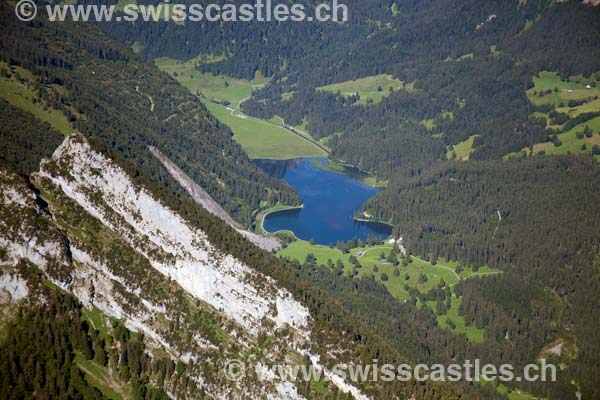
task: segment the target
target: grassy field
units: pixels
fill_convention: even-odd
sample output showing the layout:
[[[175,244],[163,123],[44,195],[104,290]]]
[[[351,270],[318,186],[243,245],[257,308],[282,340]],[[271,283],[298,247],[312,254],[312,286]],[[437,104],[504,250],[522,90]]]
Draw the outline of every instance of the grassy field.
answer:
[[[454,159],[462,161],[465,161],[469,159],[472,152],[474,148],[473,149],[474,140],[479,135],[472,135],[468,139],[453,146],[448,148],[447,157],[449,160]]]
[[[11,77],[4,77],[0,78],[0,96],[13,106],[30,113],[40,120],[48,123],[54,128],[66,136],[72,133],[74,129],[69,122],[66,116],[59,110],[55,110],[47,106],[39,99],[38,95],[25,84],[16,79],[16,74],[26,81],[31,74],[27,71],[17,67],[13,69]],[[0,63],[0,69],[8,70],[8,66],[4,63]]]
[[[582,100],[598,96],[600,96],[600,89],[599,80],[593,76],[587,79],[580,76],[572,77],[563,82],[555,72],[542,71],[538,77],[533,77],[534,87],[528,90],[527,94],[532,103],[537,105],[546,104],[552,104],[559,108],[561,103],[566,106],[569,100]],[[597,82],[595,88],[589,88],[585,87],[593,82]]]
[[[414,90],[414,84],[405,85],[402,81],[395,79],[394,80],[391,75],[382,74],[374,76],[371,76],[350,81],[343,82],[320,87],[317,89],[334,93],[338,92],[347,97],[354,95],[358,93],[360,97],[360,104],[366,104],[368,99],[372,99],[374,103],[379,103],[382,99],[390,94],[390,86],[394,91],[399,89],[410,90]]]
[[[268,79],[264,78],[259,74],[251,81],[223,76],[217,76],[210,74],[203,74],[198,71],[196,67],[197,63],[206,63],[217,62],[225,59],[226,57],[221,55],[217,56],[205,56],[201,55],[184,62],[169,58],[159,58],[155,60],[155,65],[160,69],[167,72],[174,77],[185,87],[194,94],[202,94],[209,100],[224,101],[228,101],[235,105],[252,94],[253,88],[258,88],[268,83]]]
[[[136,41],[132,44],[131,48],[136,54],[140,54],[144,49],[144,47],[140,42]]]
[[[561,112],[567,114],[571,117],[575,117],[579,115],[584,113],[595,112],[600,112],[600,98],[593,100],[581,105],[573,108],[568,107],[558,107],[555,111]]]
[[[424,119],[426,120],[421,120],[420,123],[429,130],[431,131],[432,130],[435,128],[434,120],[432,119]]]
[[[89,322],[91,326],[98,331],[101,337],[107,337],[108,329],[104,320],[102,313],[99,309],[94,306],[91,310],[84,308],[82,310],[83,315],[85,319]]]
[[[561,146],[556,147],[550,142],[543,143],[534,145],[534,152],[537,153],[543,151],[547,154],[590,154],[594,145],[600,145],[600,117],[597,117],[589,121],[579,125],[568,131],[557,136],[562,143]],[[586,126],[590,128],[594,134],[589,138],[584,136],[580,139],[577,135],[578,133],[582,134]],[[585,144],[585,151],[581,146]]]
[[[386,258],[393,247],[392,243],[351,249],[349,253],[344,253],[339,249],[321,245],[312,245],[306,241],[298,240],[288,245],[285,249],[279,250],[279,256],[297,260],[303,264],[308,254],[314,255],[319,265],[327,265],[329,259],[335,265],[339,259],[344,265],[344,274],[350,273],[354,267],[350,260],[350,256],[355,256],[363,267],[358,270],[358,277],[372,275],[388,289],[391,294],[401,301],[410,300],[410,295],[407,289],[416,288],[420,293],[425,293],[437,286],[442,279],[450,288],[461,280],[483,275],[501,273],[484,265],[476,271],[469,267],[457,272],[459,264],[455,262],[440,261],[434,265],[415,256],[411,256],[411,262],[406,266],[400,265],[396,267],[380,257],[382,253]],[[436,316],[441,327],[446,328],[457,334],[465,334],[469,341],[482,342],[484,337],[484,331],[473,326],[467,326],[464,319],[458,313],[461,299],[453,297],[450,310],[444,315]],[[426,303],[429,308],[435,313],[435,303]],[[447,325],[449,319],[456,325],[453,329]],[[397,268],[400,273],[396,276],[393,271]],[[382,279],[383,274],[387,275],[387,280]],[[421,279],[424,274],[426,280]]]
[[[406,300],[410,298],[405,286],[415,288],[424,293],[437,286],[442,278],[448,286],[456,284],[459,280],[481,275],[501,272],[485,266],[480,267],[477,272],[470,268],[465,268],[459,273],[455,272],[459,265],[455,262],[440,261],[435,265],[412,255],[410,264],[405,267],[401,265],[397,266],[400,276],[394,276],[395,267],[379,256],[383,253],[387,257],[394,245],[386,244],[352,249],[349,253],[344,254],[341,250],[322,245],[312,245],[306,241],[298,240],[279,251],[278,255],[303,262],[308,254],[313,254],[316,258],[318,264],[326,265],[329,259],[335,264],[339,258],[343,263],[345,273],[352,271],[353,266],[350,262],[350,256],[355,255],[362,266],[358,271],[358,277],[373,274],[377,280],[383,283],[394,296],[400,300]],[[418,277],[422,274],[427,277],[427,282],[420,282]],[[381,280],[382,272],[390,278],[386,281]],[[373,266],[377,266],[378,272],[373,272]]]
[[[584,113],[600,112],[600,73],[596,73],[589,77],[575,76],[563,81],[556,73],[545,71],[533,78],[534,87],[526,92],[532,103],[538,105],[553,104],[555,111],[566,114],[572,119]],[[600,145],[600,118],[595,118],[578,125],[566,132],[556,134],[562,145],[556,147],[550,140],[533,145],[533,154],[543,153],[555,155],[562,154],[591,154],[594,145]],[[531,118],[544,118],[547,122],[547,127],[558,132],[563,131],[564,125],[553,125],[549,113],[537,111],[531,114]],[[519,151],[505,155],[505,159],[532,154],[532,148],[525,148]],[[581,137],[581,134],[586,127],[590,128],[595,135],[591,137]],[[583,103],[570,108],[568,103],[571,99]],[[600,155],[595,158],[600,162]]]
[[[174,59],[162,58],[155,60],[157,67],[173,76],[192,93],[198,95],[213,115],[223,123],[229,126],[234,134],[234,140],[240,143],[250,158],[259,159],[288,159],[304,157],[319,157],[327,155],[327,151],[301,132],[293,132],[283,126],[283,121],[267,121],[246,115],[240,111],[240,104],[250,97],[253,91],[265,85],[269,80],[257,73],[255,79],[251,81],[223,76],[215,76],[211,74],[202,74],[195,67],[198,62],[216,62],[225,58],[223,56],[199,56],[186,62],[180,62]]]
[[[210,102],[206,102],[207,109],[223,123],[230,127],[234,134],[234,138],[244,149],[250,158],[257,159],[272,159],[283,160],[304,157],[326,157],[328,153],[310,141],[283,128],[267,121],[243,114],[239,110]]]
[[[580,124],[566,132],[556,135],[562,144],[557,147],[551,142],[538,143],[533,146],[533,152],[536,154],[543,152],[550,155],[571,154],[592,154],[592,150],[594,145],[600,146],[600,117],[596,117],[584,123]],[[518,152],[509,154],[505,158],[525,155],[529,155],[532,151],[529,147]],[[587,126],[593,133],[592,137],[581,136]],[[600,157],[596,157],[600,162]]]

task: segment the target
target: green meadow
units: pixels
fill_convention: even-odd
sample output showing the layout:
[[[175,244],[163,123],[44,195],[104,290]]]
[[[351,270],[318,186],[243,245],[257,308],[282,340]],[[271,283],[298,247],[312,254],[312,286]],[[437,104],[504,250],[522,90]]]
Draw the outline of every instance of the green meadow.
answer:
[[[383,74],[371,76],[358,79],[324,86],[317,88],[317,90],[325,91],[335,93],[339,92],[347,98],[358,93],[360,97],[360,104],[366,104],[368,99],[372,100],[375,103],[379,103],[385,97],[391,94],[390,87],[393,91],[402,89],[407,90],[414,90],[414,83],[405,85],[402,81],[395,79],[390,75]]]
[[[30,113],[38,119],[47,123],[66,136],[73,132],[73,128],[62,111],[51,108],[38,97],[37,93],[30,89],[27,83],[31,75],[28,71],[17,67],[10,72],[11,77],[0,77],[0,96],[13,106]],[[6,71],[10,71],[6,63],[0,63],[0,68]],[[21,80],[17,80],[16,76],[20,76]]]
[[[184,62],[169,58],[159,58],[155,60],[155,65],[161,70],[167,72],[191,92],[194,94],[202,94],[207,100],[224,101],[228,101],[233,104],[238,103],[252,94],[253,88],[260,88],[270,81],[257,73],[255,79],[251,81],[242,79],[233,78],[221,75],[217,76],[210,74],[203,74],[195,67],[200,63],[211,63],[224,60],[227,57],[222,55],[214,56],[205,56],[201,55]]]
[[[118,378],[108,371],[108,369],[95,361],[84,358],[81,354],[77,354],[74,360],[80,369],[85,375],[86,381],[101,391],[103,395],[109,399],[114,400],[129,398],[132,394],[132,390],[131,385],[122,383]],[[99,332],[99,336],[105,340],[111,340],[108,317],[104,316],[99,309],[94,306],[90,309],[82,308],[82,313],[84,318],[91,326]]]
[[[447,153],[447,157],[449,160],[453,159],[461,161],[465,161],[469,159],[471,154],[474,149],[473,145],[475,138],[479,135],[471,135],[468,139],[453,146],[449,146]]]
[[[562,144],[556,148],[552,142],[548,142],[534,145],[534,152],[537,153],[543,151],[547,154],[551,154],[555,155],[560,154],[591,154],[593,146],[596,145],[600,146],[600,117],[596,117],[596,118],[581,124],[564,133],[557,135]],[[590,137],[586,137],[583,133],[586,127],[589,127],[594,134]]]
[[[92,360],[88,360],[78,354],[74,359],[74,361],[85,375],[85,379],[88,383],[96,388],[107,398],[111,400],[118,400],[130,398],[132,391],[131,387],[128,385],[123,385],[109,373],[106,367],[104,367]]]
[[[557,137],[561,143],[560,146],[555,146],[553,142],[549,141],[533,145],[533,153],[537,154],[542,152],[549,155],[572,154],[592,154],[592,150],[595,145],[600,146],[600,117],[597,117],[578,125],[566,132],[557,134]],[[525,155],[529,155],[532,151],[529,147],[518,152],[509,154],[505,158]],[[591,137],[584,135],[586,127],[590,129],[592,133]],[[600,156],[596,156],[596,160],[600,161]]]
[[[451,300],[451,307],[447,310],[446,314],[436,316],[439,326],[443,327],[457,334],[465,334],[468,340],[474,342],[484,342],[484,330],[472,325],[466,325],[464,318],[459,315],[459,310],[461,299],[453,296]],[[435,313],[436,306],[434,302],[427,302],[427,306]]]
[[[430,131],[433,130],[435,128],[434,119],[426,119],[419,122]]]
[[[257,159],[274,159],[281,160],[305,157],[320,157],[327,156],[326,152],[310,141],[282,127],[261,119],[246,115],[235,109],[210,102],[204,103],[212,114],[223,123],[229,126],[234,134],[234,138],[244,149],[250,158]]]
[[[560,108],[560,104],[567,105],[569,100],[583,100],[597,96],[600,96],[600,84],[597,75],[593,75],[587,79],[581,76],[576,76],[563,81],[557,73],[548,71],[544,71],[533,77],[534,87],[526,91],[527,95],[534,105],[552,104]],[[596,84],[596,87],[586,88],[590,84]]]
[[[534,87],[527,91],[527,95],[532,103],[539,106],[546,105],[553,105],[555,111],[566,114],[572,119],[584,113],[600,113],[600,73],[596,73],[587,78],[580,76],[574,76],[562,81],[560,76],[554,72],[544,71],[533,77]],[[533,149],[533,154],[543,153],[552,155],[567,154],[592,154],[592,150],[595,145],[600,145],[600,116],[579,124],[565,132],[557,133],[558,145],[549,140],[545,142],[534,144],[533,148],[525,148],[519,151],[505,155],[505,159],[531,154]],[[531,114],[531,118],[544,118],[547,122],[547,127],[557,132],[564,131],[564,125],[554,125],[549,113],[537,111]],[[591,137],[582,135],[587,127],[594,133]],[[569,101],[574,101],[574,104],[569,105]],[[595,157],[600,161],[600,155]]]
[[[158,68],[169,73],[191,92],[199,97],[214,116],[231,129],[234,134],[234,138],[244,149],[250,158],[257,159],[288,159],[304,157],[316,157],[327,156],[326,149],[313,141],[309,136],[297,130],[293,131],[284,126],[283,121],[268,121],[247,115],[240,111],[241,104],[251,96],[253,91],[267,84],[269,80],[257,73],[254,80],[239,79],[221,75],[203,74],[198,71],[196,65],[200,62],[207,63],[221,61],[226,56],[199,56],[186,62],[182,62],[164,57],[154,61]]]
[[[335,266],[340,259],[344,266],[342,274],[350,274],[355,267],[350,260],[351,256],[355,256],[362,267],[356,270],[359,278],[371,275],[385,286],[394,297],[401,301],[408,301],[411,297],[409,290],[416,289],[421,293],[425,293],[439,285],[442,281],[451,288],[462,279],[472,278],[478,276],[501,273],[485,265],[475,270],[471,267],[460,268],[458,263],[439,260],[435,265],[418,257],[410,256],[410,262],[405,267],[402,262],[396,267],[385,259],[393,248],[393,244],[387,244],[354,248],[347,253],[333,247],[314,244],[301,240],[296,240],[278,252],[278,255],[304,263],[308,255],[312,254],[316,259],[317,265],[328,265],[329,261]],[[448,329],[457,334],[465,334],[468,340],[479,342],[483,341],[484,331],[473,326],[468,326],[458,312],[461,299],[452,296],[451,307],[445,315],[436,315],[439,325]],[[430,307],[435,315],[435,304],[429,302],[424,305]],[[454,327],[448,325],[447,320],[452,320]]]

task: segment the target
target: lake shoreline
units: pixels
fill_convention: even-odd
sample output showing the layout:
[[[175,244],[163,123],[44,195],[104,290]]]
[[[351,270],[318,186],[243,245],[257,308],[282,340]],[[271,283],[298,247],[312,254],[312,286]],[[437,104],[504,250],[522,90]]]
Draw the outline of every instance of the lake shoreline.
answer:
[[[392,224],[386,221],[376,219],[372,219],[364,217],[353,217],[354,222],[355,221],[367,223],[375,223],[385,225],[391,227],[392,229],[395,225]]]
[[[293,210],[300,209],[304,209],[304,204],[297,206],[278,206],[274,207],[258,212],[255,219],[256,223],[256,229],[258,233],[265,235],[273,235],[280,231],[272,232],[274,233],[269,232],[264,228],[264,224],[265,218],[269,215],[273,213]],[[298,239],[291,229],[290,231],[296,239]]]
[[[387,180],[380,181],[373,175],[366,171],[362,170],[357,166],[327,157],[328,164],[325,164],[314,158],[309,159],[312,166],[326,172],[337,173],[342,174],[357,180],[373,188],[382,189],[386,188],[388,184]]]

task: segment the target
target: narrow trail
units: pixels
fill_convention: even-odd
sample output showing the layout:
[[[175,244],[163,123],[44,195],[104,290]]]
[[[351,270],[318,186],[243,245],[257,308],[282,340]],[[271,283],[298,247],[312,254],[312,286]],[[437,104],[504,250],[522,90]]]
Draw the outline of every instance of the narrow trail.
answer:
[[[111,379],[103,379],[95,374],[83,365],[77,364],[78,368],[88,375],[94,377],[116,392],[121,395],[123,399],[127,400],[128,398],[122,387],[115,382]],[[112,378],[112,374],[108,375]]]
[[[456,272],[455,270],[449,267],[441,265],[434,265],[430,263],[428,264],[432,265],[430,266],[437,267],[448,270],[449,271],[455,276],[458,282],[456,283],[460,282],[461,278]],[[422,259],[421,261],[423,261]]]
[[[393,245],[389,244],[391,245],[383,245],[379,247],[375,248],[368,249],[363,252],[358,258],[364,257],[367,253],[377,250],[381,250],[389,247],[390,249],[393,248]]]
[[[155,103],[154,102],[153,97],[148,94],[140,91],[138,85],[136,85],[136,92],[137,92],[147,97],[150,102],[150,111],[153,112],[154,112]]]
[[[502,217],[499,209],[497,209],[498,221],[491,239],[494,239],[498,229],[500,222],[501,224],[502,218]]]

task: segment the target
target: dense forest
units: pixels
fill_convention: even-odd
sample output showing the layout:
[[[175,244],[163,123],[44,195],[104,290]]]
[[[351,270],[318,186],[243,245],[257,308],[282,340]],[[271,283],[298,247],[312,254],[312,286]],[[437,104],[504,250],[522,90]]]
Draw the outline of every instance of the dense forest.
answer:
[[[49,125],[31,117],[28,113],[11,105],[3,99],[0,99],[0,112],[2,124],[0,124],[0,140],[2,144],[0,151],[0,159],[2,164],[9,165],[17,172],[23,174],[30,174],[38,170],[40,161],[44,158],[51,156],[53,152],[63,140],[63,136]]]
[[[464,298],[464,314],[478,325],[484,327],[501,341],[512,327],[522,325],[519,332],[532,338],[537,334],[542,334],[552,325],[577,336],[578,356],[569,367],[569,373],[587,381],[590,388],[594,387],[600,373],[597,369],[600,339],[597,333],[597,321],[588,317],[600,311],[597,293],[600,289],[600,272],[598,266],[600,219],[596,210],[600,200],[600,165],[591,157],[535,157],[509,161],[452,163],[434,168],[421,177],[399,182],[370,200],[367,209],[379,218],[392,220],[396,225],[395,230],[405,238],[406,244],[413,252],[434,259],[458,260],[466,265],[489,265],[502,268],[507,272],[499,277],[464,282],[460,285]],[[560,312],[542,312],[536,308],[518,310],[523,305],[552,304],[558,300],[547,299],[550,292],[560,299]],[[526,355],[533,343],[522,343],[521,351]],[[548,327],[534,326],[545,320]],[[530,321],[523,325],[525,315]]]
[[[85,367],[75,362],[76,357],[111,369],[121,382],[131,382],[131,398],[142,400],[160,400],[169,398],[164,391],[149,383],[149,377],[169,379],[175,374],[175,364],[167,358],[152,360],[147,354],[143,336],[133,333],[123,326],[123,321],[115,321],[111,334],[101,332],[94,328],[77,299],[45,281],[40,273],[23,262],[13,272],[28,277],[28,288],[36,294],[31,300],[14,311],[15,317],[4,326],[0,346],[0,396],[4,399],[37,398],[44,399],[62,398],[83,399],[105,399],[106,395],[98,390],[84,375]]]

